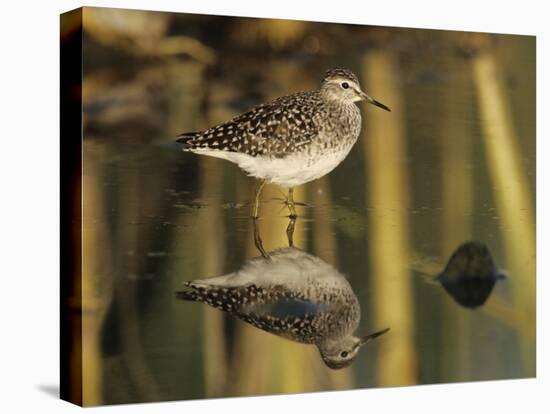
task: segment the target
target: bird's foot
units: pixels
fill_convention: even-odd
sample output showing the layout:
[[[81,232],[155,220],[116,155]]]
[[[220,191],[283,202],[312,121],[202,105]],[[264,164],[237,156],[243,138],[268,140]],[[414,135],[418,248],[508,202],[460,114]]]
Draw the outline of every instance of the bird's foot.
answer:
[[[287,207],[289,211],[289,218],[294,219],[298,216],[295,209],[295,203],[292,201],[287,199],[285,202],[285,204]]]
[[[295,206],[302,206],[307,207],[308,205],[306,203],[294,201],[293,196],[293,189],[289,189],[289,191],[288,195],[281,191],[281,193],[283,197],[282,198],[278,198],[278,200],[282,200],[282,203],[288,208],[289,212],[289,218],[294,219],[298,217],[298,215],[296,211]]]

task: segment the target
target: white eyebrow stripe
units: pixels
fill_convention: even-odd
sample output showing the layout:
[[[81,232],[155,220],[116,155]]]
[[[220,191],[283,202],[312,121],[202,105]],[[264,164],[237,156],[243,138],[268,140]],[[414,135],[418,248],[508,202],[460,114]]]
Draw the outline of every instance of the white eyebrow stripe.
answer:
[[[339,84],[343,82],[348,82],[353,88],[354,86],[358,87],[358,86],[355,81],[345,78],[337,78],[329,81],[329,83],[337,83]]]

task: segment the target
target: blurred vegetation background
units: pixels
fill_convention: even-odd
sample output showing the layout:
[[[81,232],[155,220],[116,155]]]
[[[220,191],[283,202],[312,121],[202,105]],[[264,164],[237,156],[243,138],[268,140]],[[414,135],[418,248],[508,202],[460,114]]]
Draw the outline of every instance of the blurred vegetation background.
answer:
[[[526,377],[535,376],[535,37],[503,35],[94,8],[83,9],[83,72],[84,150],[82,322],[83,356],[83,397],[84,405],[328,390]],[[364,90],[391,108],[391,114],[363,106],[364,132],[346,160],[327,177],[297,189],[295,199],[309,204],[299,209],[294,245],[326,260],[347,275],[362,304],[361,332],[391,327],[383,339],[368,345],[350,368],[335,372],[325,367],[313,347],[292,343],[247,326],[203,305],[176,301],[174,294],[185,280],[224,274],[236,270],[248,258],[260,254],[254,249],[249,212],[255,181],[227,162],[180,152],[173,139],[178,133],[208,128],[276,96],[317,87],[326,68],[347,67],[359,76]],[[461,242],[476,239],[489,245],[498,265],[511,276],[496,287],[488,302],[476,311],[459,307],[438,285],[429,282]],[[285,246],[286,214],[278,187],[267,186],[260,228],[266,250]],[[63,31],[79,25],[79,21],[64,21]]]

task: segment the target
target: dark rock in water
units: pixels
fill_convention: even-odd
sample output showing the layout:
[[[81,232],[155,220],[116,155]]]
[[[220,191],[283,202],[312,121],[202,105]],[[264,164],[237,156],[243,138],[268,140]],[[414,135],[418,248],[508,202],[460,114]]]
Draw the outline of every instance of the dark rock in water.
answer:
[[[449,260],[443,272],[434,279],[442,284],[445,289],[456,302],[465,307],[472,308],[476,308],[484,304],[493,290],[494,286],[499,279],[506,277],[498,271],[488,248],[484,243],[471,241],[463,244],[455,251]]]

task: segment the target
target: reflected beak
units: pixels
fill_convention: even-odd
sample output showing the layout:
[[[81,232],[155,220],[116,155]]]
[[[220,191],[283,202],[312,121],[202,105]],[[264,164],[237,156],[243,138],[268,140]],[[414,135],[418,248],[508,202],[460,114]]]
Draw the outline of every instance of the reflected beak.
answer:
[[[389,112],[391,112],[391,111],[388,107],[372,98],[368,95],[362,91],[359,91],[359,93],[362,99],[373,105],[377,106]]]
[[[362,338],[361,337],[360,344],[361,346],[370,341],[384,334],[390,330],[390,328],[386,328],[386,329],[370,334]]]

